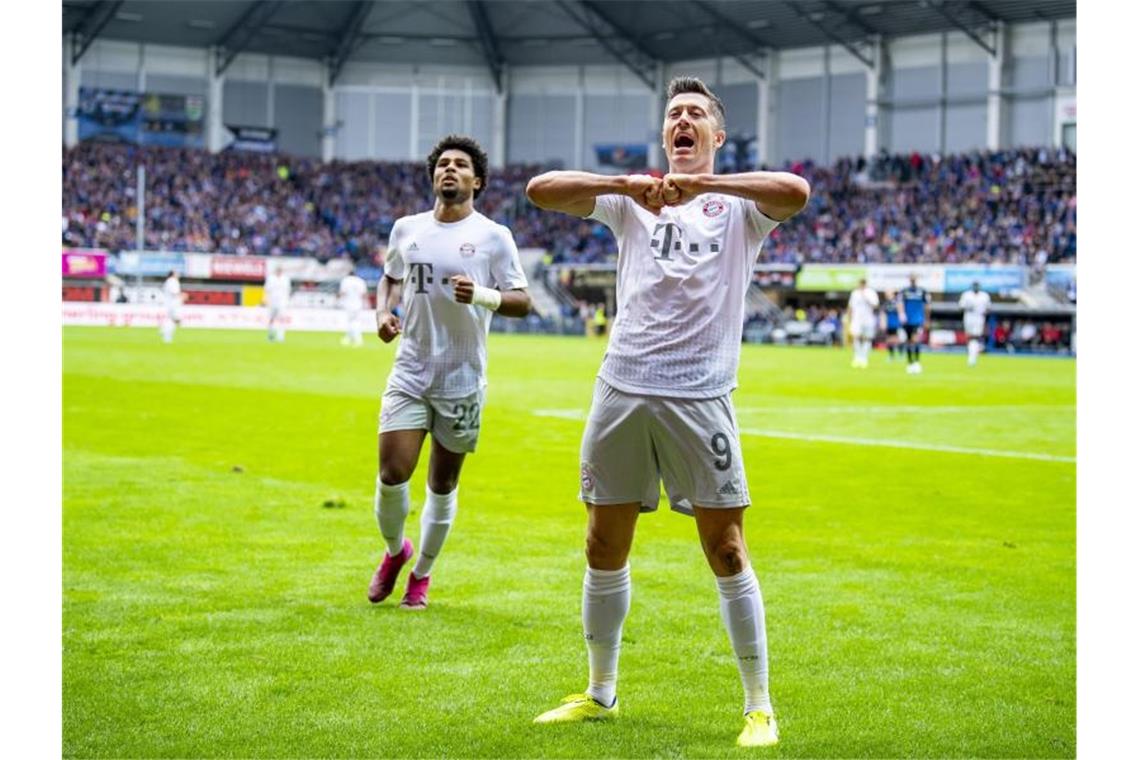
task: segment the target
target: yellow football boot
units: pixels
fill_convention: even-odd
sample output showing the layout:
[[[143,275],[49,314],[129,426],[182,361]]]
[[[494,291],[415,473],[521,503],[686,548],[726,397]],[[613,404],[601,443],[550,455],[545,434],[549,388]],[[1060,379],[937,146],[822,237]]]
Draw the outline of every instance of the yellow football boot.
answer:
[[[756,710],[746,714],[744,728],[737,738],[736,745],[743,747],[758,747],[771,746],[778,743],[778,734],[777,725],[774,717],[760,710]]]
[[[577,693],[564,698],[559,706],[536,717],[533,722],[537,724],[591,721],[612,719],[618,715],[618,704],[616,699],[611,707],[606,707],[585,693]]]

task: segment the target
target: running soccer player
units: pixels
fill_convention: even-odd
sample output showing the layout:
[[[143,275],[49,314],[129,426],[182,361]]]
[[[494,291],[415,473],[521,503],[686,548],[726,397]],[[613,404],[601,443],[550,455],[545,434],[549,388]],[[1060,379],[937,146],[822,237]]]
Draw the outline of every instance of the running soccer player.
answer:
[[[273,274],[269,275],[265,281],[264,288],[269,311],[268,330],[268,339],[272,341],[283,342],[285,338],[285,331],[283,323],[292,288],[290,278],[285,274],[282,266],[278,265]]]
[[[486,186],[488,158],[473,139],[452,134],[438,143],[427,158],[427,171],[436,199],[433,210],[397,219],[391,230],[384,274],[377,291],[377,332],[384,343],[403,335],[383,394],[379,438],[379,471],[376,482],[375,513],[387,551],[369,584],[368,597],[375,604],[390,596],[400,572],[414,555],[413,543],[403,535],[409,508],[409,484],[427,433],[432,436],[425,504],[421,517],[420,553],[410,574],[400,608],[425,610],[433,566],[453,523],[458,507],[457,488],[465,455],[476,450],[486,387],[486,339],[493,313],[524,318],[532,308],[525,278],[511,231],[474,210],[473,201]],[[403,319],[392,312],[398,302]]]
[[[163,342],[171,344],[177,326],[180,326],[181,316],[181,309],[186,297],[181,289],[179,276],[176,271],[171,270],[162,287],[164,303],[166,314],[160,325],[160,332]]]
[[[663,179],[644,175],[608,176],[575,171],[552,171],[531,179],[526,194],[538,207],[602,221],[618,240],[617,307],[581,447],[579,498],[585,503],[588,520],[582,614],[589,668],[589,686],[535,719],[538,724],[613,718],[619,713],[616,689],[622,626],[630,605],[631,587],[628,558],[639,512],[656,510],[662,479],[673,510],[694,516],[701,544],[718,588],[721,616],[731,641],[744,690],[745,725],[736,742],[743,746],[775,745],[779,737],[768,690],[768,666],[763,600],[743,536],[743,513],[750,502],[731,393],[736,384],[746,293],[761,245],[770,231],[804,207],[810,191],[806,180],[789,173],[765,171],[715,176],[715,156],[726,140],[724,105],[698,78],[676,78],[669,83],[662,135],[670,171]]]
[[[925,289],[918,286],[916,276],[911,274],[909,286],[900,292],[898,311],[901,325],[905,333],[908,365],[907,374],[918,374],[922,372],[920,361],[920,344],[927,325],[930,321],[930,295]]]
[[[990,294],[981,290],[979,282],[975,281],[971,290],[961,294],[958,305],[963,309],[963,316],[964,328],[968,338],[968,366],[975,366],[982,348],[982,340],[985,330],[985,319],[991,303]]]
[[[345,310],[347,323],[345,336],[341,340],[342,345],[363,346],[362,330],[360,324],[360,317],[367,299],[368,287],[365,281],[356,274],[355,270],[342,279],[339,285],[338,294],[341,307]]]
[[[867,368],[872,343],[877,329],[876,311],[880,303],[877,293],[867,286],[866,278],[860,278],[858,287],[850,294],[847,311],[853,342],[853,354],[852,367]]]

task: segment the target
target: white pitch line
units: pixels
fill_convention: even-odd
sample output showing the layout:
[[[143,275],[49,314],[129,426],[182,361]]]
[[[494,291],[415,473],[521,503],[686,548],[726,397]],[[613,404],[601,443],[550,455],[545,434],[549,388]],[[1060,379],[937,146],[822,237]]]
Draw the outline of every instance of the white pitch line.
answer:
[[[752,428],[741,428],[740,432],[745,435],[816,442],[909,449],[1004,458],[1012,458],[1065,463],[1076,463],[1075,457],[1027,452],[964,447],[918,442],[800,433]],[[534,416],[552,417],[578,421],[586,419],[586,412],[578,409],[542,409],[531,412]]]
[[[1075,457],[1070,457],[1039,453],[962,447],[916,442],[798,433],[750,428],[742,428],[740,432],[745,435],[829,443],[911,449],[995,457],[1027,459],[1053,462],[1076,463]]]
[[[881,414],[901,413],[912,414],[946,414],[967,413],[971,414],[1031,410],[1065,410],[1075,412],[1074,405],[967,405],[945,406],[907,405],[847,405],[845,406],[780,406],[736,407],[737,414],[773,413],[782,414],[790,413]]]
[[[582,420],[586,419],[586,412],[578,409],[540,409],[531,411],[534,416],[551,417],[573,420]]]

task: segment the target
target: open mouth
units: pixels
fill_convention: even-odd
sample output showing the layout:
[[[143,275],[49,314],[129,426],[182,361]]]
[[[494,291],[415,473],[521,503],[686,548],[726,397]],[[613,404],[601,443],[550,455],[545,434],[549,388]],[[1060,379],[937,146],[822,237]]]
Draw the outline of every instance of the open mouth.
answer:
[[[694,140],[689,134],[679,134],[674,137],[673,145],[675,149],[691,149],[696,146]]]

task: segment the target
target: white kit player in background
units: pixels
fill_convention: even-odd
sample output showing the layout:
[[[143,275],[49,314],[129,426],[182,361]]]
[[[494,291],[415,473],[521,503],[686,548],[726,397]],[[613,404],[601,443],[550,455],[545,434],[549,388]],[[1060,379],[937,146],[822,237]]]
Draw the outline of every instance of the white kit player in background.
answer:
[[[338,292],[341,307],[345,311],[347,323],[345,336],[341,340],[342,345],[359,346],[363,344],[361,321],[362,313],[366,307],[368,287],[365,281],[354,272],[341,280]]]
[[[284,273],[283,267],[278,265],[266,279],[264,286],[265,300],[269,310],[268,329],[268,339],[272,341],[283,342],[285,338],[284,317],[288,307],[292,289],[291,279]]]
[[[851,334],[853,339],[853,353],[852,366],[858,368],[867,368],[873,340],[878,328],[878,321],[876,313],[880,303],[878,295],[874,290],[868,287],[866,279],[859,279],[859,285],[850,295],[847,310]]]
[[[986,316],[991,304],[991,299],[988,293],[982,290],[979,282],[974,282],[971,290],[962,293],[959,300],[959,305],[963,310],[963,317],[964,327],[968,340],[968,366],[975,366],[982,348],[985,334]]]
[[[164,342],[168,344],[172,342],[176,327],[180,325],[181,317],[181,308],[185,300],[185,295],[181,289],[178,272],[171,270],[162,287],[165,311],[165,315],[160,325],[160,333]]]
[[[420,555],[411,571],[400,607],[416,611],[426,608],[432,569],[457,514],[459,474],[466,454],[476,449],[486,388],[487,338],[493,312],[508,317],[526,317],[532,306],[512,232],[474,210],[473,201],[487,184],[487,154],[470,138],[451,134],[437,144],[427,159],[427,171],[436,199],[433,210],[397,219],[390,234],[384,274],[377,291],[377,332],[384,343],[402,335],[382,399],[379,439],[379,472],[376,480],[375,513],[387,551],[369,584],[368,597],[374,604],[390,596],[401,570],[415,554],[412,542],[403,535],[409,508],[409,483],[428,432],[432,439],[420,536]],[[400,304],[400,317],[392,312]]]
[[[581,451],[579,497],[586,505],[588,523],[582,613],[589,668],[589,687],[534,719],[540,724],[613,718],[617,715],[617,670],[622,628],[632,595],[628,559],[639,512],[656,510],[662,479],[673,509],[694,516],[700,541],[717,586],[722,620],[728,632],[744,690],[744,727],[736,742],[742,746],[774,745],[779,739],[768,691],[767,645],[762,597],[743,537],[743,513],[750,502],[731,392],[736,386],[746,293],[763,240],[773,228],[805,207],[811,189],[803,178],[782,171],[714,175],[716,151],[726,142],[724,104],[698,79],[678,78],[670,82],[662,134],[670,172],[662,179],[644,175],[613,176],[558,170],[531,179],[526,192],[536,206],[604,222],[618,239],[617,308],[606,353],[599,372]]]

